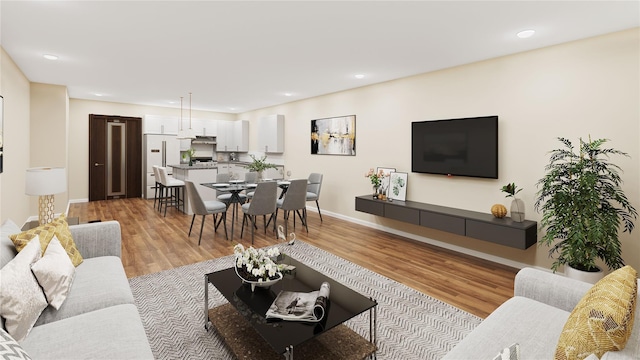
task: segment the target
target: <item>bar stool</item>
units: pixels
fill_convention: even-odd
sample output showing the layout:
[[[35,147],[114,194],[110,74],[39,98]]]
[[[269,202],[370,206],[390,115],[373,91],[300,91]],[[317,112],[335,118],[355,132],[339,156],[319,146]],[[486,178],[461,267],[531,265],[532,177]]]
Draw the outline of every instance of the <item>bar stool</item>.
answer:
[[[185,185],[184,181],[176,179],[173,177],[168,175],[165,167],[158,167],[158,171],[160,176],[160,181],[162,186],[161,190],[161,194],[160,209],[162,208],[162,204],[165,204],[164,215],[166,218],[166,210],[168,206],[175,206],[175,208],[179,210],[181,206],[184,212],[184,199],[181,198],[180,194],[184,192]]]
[[[157,165],[153,165],[153,171],[155,184],[154,189],[154,210],[156,207],[156,202],[160,203],[159,194],[162,194],[162,185],[160,181],[160,175],[158,171],[159,166]],[[160,211],[160,206],[158,206],[158,211]]]

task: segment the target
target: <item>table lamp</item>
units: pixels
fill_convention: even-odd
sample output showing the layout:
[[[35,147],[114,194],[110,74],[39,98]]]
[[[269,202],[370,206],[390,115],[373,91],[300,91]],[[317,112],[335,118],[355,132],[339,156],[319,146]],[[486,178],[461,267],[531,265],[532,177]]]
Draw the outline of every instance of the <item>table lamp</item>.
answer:
[[[39,195],[39,225],[50,223],[54,218],[54,194],[65,192],[67,189],[67,181],[65,168],[40,167],[38,168],[28,168],[26,174],[26,188],[25,193],[28,195]]]

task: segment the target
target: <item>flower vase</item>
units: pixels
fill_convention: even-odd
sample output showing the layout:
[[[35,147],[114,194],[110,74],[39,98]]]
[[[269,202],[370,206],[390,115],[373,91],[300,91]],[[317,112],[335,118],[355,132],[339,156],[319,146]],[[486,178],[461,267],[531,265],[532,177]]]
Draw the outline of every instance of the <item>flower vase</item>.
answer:
[[[511,219],[516,222],[523,222],[525,219],[525,213],[524,202],[520,199],[514,198],[513,202],[512,200],[510,211],[511,215]]]
[[[379,186],[374,185],[373,188],[373,197],[374,199],[378,199],[378,194]]]

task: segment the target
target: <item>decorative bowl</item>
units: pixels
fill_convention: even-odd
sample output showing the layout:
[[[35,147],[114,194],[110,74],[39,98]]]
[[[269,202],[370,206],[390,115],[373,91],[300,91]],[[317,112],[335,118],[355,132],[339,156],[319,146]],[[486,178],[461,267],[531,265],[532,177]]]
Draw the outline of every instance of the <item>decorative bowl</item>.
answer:
[[[263,288],[267,288],[281,280],[282,280],[283,276],[281,272],[277,273],[278,278],[270,280],[262,281],[255,281],[244,279],[238,272],[238,267],[234,266],[235,271],[237,276],[241,279],[243,283],[250,284],[252,292],[254,292],[255,288],[258,287]]]

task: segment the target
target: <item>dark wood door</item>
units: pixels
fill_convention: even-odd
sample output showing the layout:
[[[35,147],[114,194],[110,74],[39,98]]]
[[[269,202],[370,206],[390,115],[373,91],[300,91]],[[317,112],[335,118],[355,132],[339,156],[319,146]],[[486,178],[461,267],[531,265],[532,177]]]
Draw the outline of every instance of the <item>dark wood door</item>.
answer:
[[[111,198],[132,197],[140,197],[142,193],[142,118],[89,114],[89,201],[104,200]],[[123,170],[119,167],[110,167],[109,159],[120,152],[121,147],[116,145],[124,141],[124,155],[121,159],[124,163],[124,185],[121,181],[122,177],[120,176]],[[111,148],[109,142],[109,123],[124,124],[125,130],[112,137]],[[118,194],[114,195],[109,186],[118,188]]]

